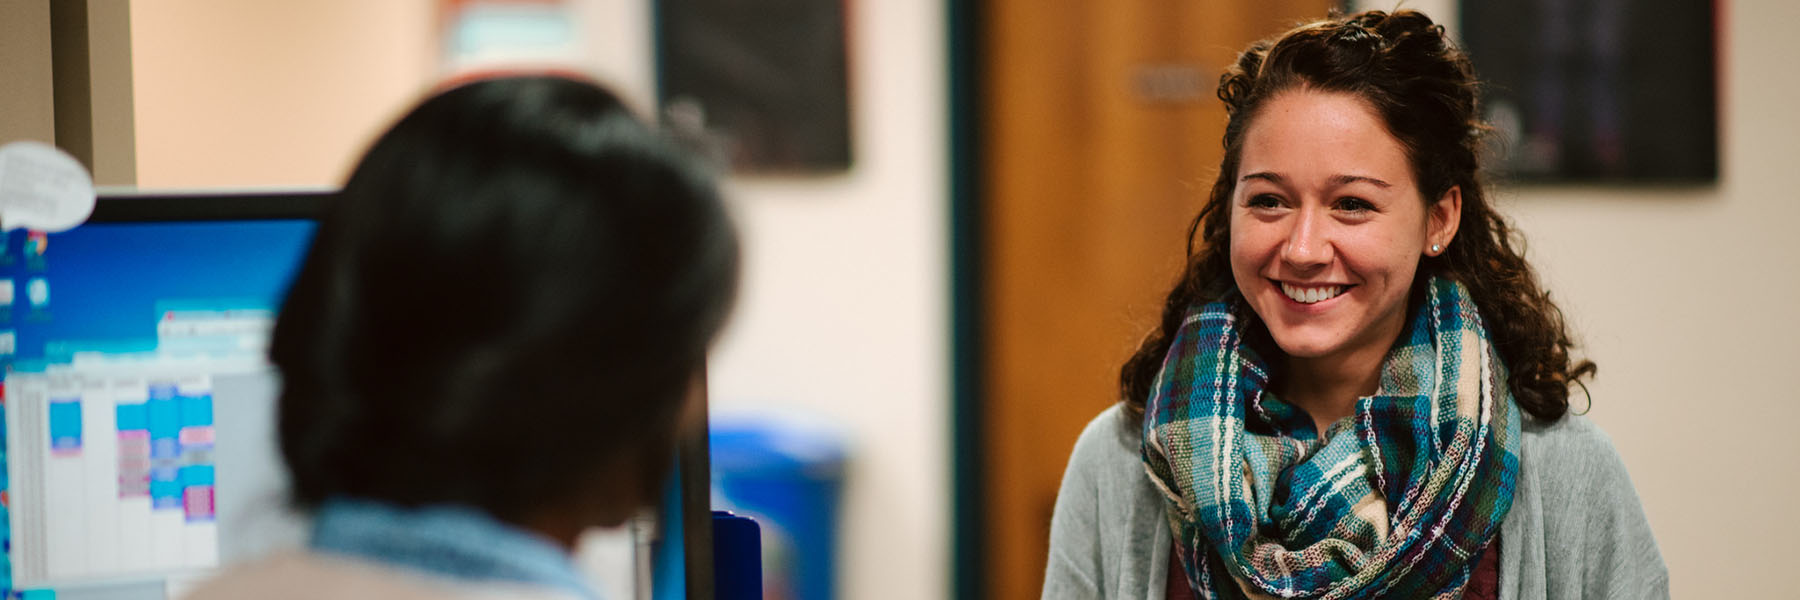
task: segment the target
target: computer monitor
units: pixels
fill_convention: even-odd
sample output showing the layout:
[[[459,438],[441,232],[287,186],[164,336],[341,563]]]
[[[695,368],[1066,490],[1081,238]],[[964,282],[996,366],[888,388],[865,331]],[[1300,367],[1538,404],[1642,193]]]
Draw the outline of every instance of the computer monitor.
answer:
[[[61,233],[7,232],[0,262],[0,361],[6,364],[6,521],[9,525],[8,589],[55,589],[70,598],[92,591],[151,599],[166,596],[166,582],[302,541],[302,522],[283,508],[284,483],[273,435],[274,377],[265,360],[265,345],[280,303],[310,241],[324,192],[313,193],[103,196],[88,223]]]
[[[55,589],[60,600],[89,597],[157,599],[173,597],[182,585],[215,569],[304,543],[305,520],[286,509],[286,485],[274,434],[275,374],[266,361],[266,343],[283,296],[307,249],[328,191],[294,193],[102,195],[89,222],[71,230],[47,235],[21,231],[6,232],[0,256],[0,364],[5,364],[5,471],[0,478],[9,550],[0,589]],[[710,597],[710,493],[704,431],[684,439],[659,530],[680,533],[660,545],[654,577],[636,577],[634,596],[656,579],[655,598],[669,597],[670,587],[682,586],[686,597]]]

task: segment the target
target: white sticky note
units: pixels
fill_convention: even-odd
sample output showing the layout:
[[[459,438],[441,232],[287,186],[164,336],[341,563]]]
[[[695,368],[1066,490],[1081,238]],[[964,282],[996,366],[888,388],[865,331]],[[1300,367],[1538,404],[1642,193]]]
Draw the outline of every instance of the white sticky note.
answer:
[[[92,214],[96,198],[92,178],[77,159],[56,147],[36,141],[19,141],[0,146],[0,229],[8,230],[25,228],[47,232],[64,231],[84,222]]]

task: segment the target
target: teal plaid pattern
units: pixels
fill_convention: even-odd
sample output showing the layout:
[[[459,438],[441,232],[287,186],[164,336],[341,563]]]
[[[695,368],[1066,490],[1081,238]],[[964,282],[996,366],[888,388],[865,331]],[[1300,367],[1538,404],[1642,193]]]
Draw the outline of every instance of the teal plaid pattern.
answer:
[[[1262,327],[1236,294],[1190,311],[1171,346],[1147,404],[1142,450],[1146,471],[1167,499],[1168,515],[1190,584],[1201,598],[1460,598],[1475,563],[1510,509],[1517,474],[1521,419],[1506,384],[1506,372],[1488,339],[1474,303],[1459,283],[1432,277],[1419,306],[1383,362],[1378,392],[1359,399],[1354,415],[1335,424],[1321,438],[1308,414],[1269,393],[1270,367],[1244,340],[1249,327]]]

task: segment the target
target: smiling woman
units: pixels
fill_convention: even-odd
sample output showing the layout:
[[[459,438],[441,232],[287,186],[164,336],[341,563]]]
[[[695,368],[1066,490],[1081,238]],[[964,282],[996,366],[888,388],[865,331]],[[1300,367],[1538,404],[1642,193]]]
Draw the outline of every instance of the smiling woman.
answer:
[[[1045,597],[1523,598],[1667,597],[1667,572],[1622,462],[1603,432],[1568,410],[1569,386],[1595,371],[1592,362],[1570,359],[1571,340],[1560,312],[1541,288],[1507,221],[1489,207],[1478,173],[1483,126],[1477,119],[1476,81],[1466,58],[1428,17],[1414,11],[1370,12],[1302,26],[1245,50],[1218,89],[1230,115],[1219,177],[1190,229],[1187,268],[1167,300],[1161,322],[1121,371],[1122,402],[1093,420],[1074,449],[1053,518]]]

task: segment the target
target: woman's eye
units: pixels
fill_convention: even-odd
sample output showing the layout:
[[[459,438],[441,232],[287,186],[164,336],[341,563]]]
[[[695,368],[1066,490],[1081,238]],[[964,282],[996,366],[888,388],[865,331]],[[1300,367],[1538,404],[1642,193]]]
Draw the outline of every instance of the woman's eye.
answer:
[[[1374,208],[1373,204],[1366,200],[1354,197],[1342,197],[1336,203],[1336,209],[1343,211],[1357,213],[1372,211]]]
[[[1253,208],[1273,208],[1281,206],[1279,198],[1271,194],[1259,194],[1251,197],[1247,200],[1247,206]]]

